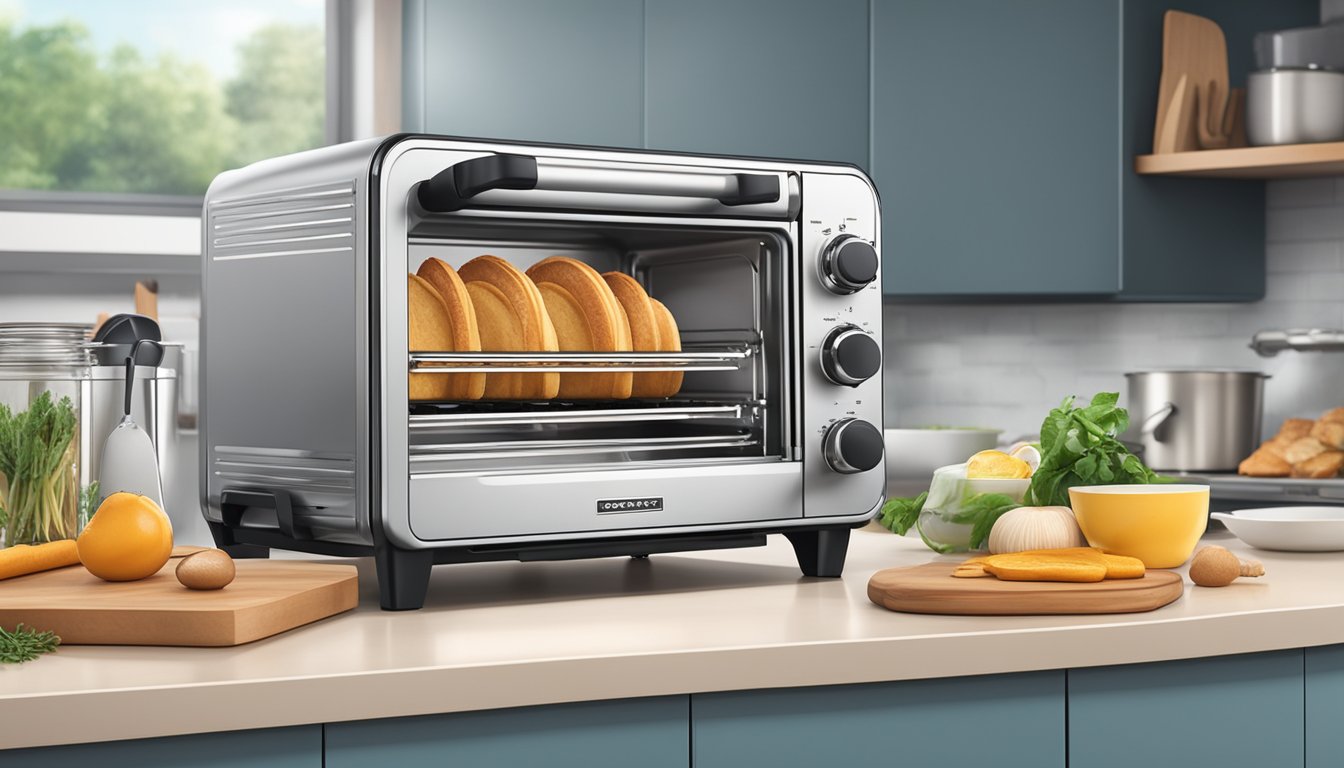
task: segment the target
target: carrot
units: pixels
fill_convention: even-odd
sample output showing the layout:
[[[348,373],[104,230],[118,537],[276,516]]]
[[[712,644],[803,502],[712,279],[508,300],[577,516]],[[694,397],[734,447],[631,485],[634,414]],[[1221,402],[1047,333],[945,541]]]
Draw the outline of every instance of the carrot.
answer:
[[[0,550],[0,580],[80,563],[75,540],[67,539],[35,545],[18,545]]]

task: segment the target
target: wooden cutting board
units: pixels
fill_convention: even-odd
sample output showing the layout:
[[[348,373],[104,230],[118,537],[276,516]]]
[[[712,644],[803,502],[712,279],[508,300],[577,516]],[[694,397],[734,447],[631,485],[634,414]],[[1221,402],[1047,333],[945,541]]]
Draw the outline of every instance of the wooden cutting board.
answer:
[[[1150,611],[1174,601],[1184,593],[1182,575],[1171,571],[1149,570],[1142,579],[1107,580],[1093,583],[1033,582],[1001,581],[995,578],[956,578],[951,575],[957,562],[935,562],[918,566],[887,569],[876,573],[869,581],[868,597],[878,605],[894,611],[931,614],[979,615],[1094,614]]]
[[[232,646],[251,642],[352,609],[358,602],[357,571],[354,566],[296,561],[238,560],[236,580],[220,591],[193,591],[182,586],[173,574],[179,560],[173,559],[153,577],[133,582],[105,582],[76,566],[0,581],[0,625],[10,630],[19,622],[37,629],[54,631],[67,644],[161,645],[184,646]]]
[[[1204,17],[1169,9],[1164,16],[1163,45],[1163,61],[1159,84],[1158,104],[1154,130],[1153,154],[1200,150],[1196,116],[1196,100],[1210,98],[1206,111],[1222,127],[1229,94],[1229,72],[1225,37],[1218,24]],[[1178,98],[1180,82],[1184,76],[1187,84],[1183,98]]]

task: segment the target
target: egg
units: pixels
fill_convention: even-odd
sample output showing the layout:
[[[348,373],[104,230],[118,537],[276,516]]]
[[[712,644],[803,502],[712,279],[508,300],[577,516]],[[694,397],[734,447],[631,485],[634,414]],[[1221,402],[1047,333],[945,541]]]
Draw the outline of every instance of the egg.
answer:
[[[223,588],[234,580],[236,570],[232,558],[226,553],[217,549],[206,549],[183,558],[176,567],[175,574],[179,582],[188,588],[195,590],[215,590]]]

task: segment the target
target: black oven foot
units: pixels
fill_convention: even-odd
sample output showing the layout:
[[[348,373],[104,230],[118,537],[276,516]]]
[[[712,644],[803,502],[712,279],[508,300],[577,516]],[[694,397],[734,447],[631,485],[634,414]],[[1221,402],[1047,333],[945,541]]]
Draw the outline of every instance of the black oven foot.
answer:
[[[380,605],[384,611],[419,610],[425,602],[430,574],[434,561],[434,550],[411,550],[399,549],[387,543],[375,549],[375,560],[379,591]]]
[[[815,530],[788,531],[784,534],[793,546],[803,575],[815,577],[841,577],[844,565],[850,534],[850,527]]]
[[[230,529],[220,523],[207,520],[207,525],[217,548],[225,552],[233,559],[263,559],[269,557],[269,547],[251,544],[236,543]]]

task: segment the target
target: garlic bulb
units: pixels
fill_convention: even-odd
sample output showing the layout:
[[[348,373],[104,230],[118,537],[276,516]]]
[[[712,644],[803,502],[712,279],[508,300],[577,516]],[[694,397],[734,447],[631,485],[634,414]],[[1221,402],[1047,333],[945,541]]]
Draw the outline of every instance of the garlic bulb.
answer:
[[[1042,549],[1054,549],[1088,546],[1073,513],[1068,507],[1058,506],[1044,507],[1020,507],[1003,514],[995,523],[990,532],[988,546],[991,554],[1000,554]]]

